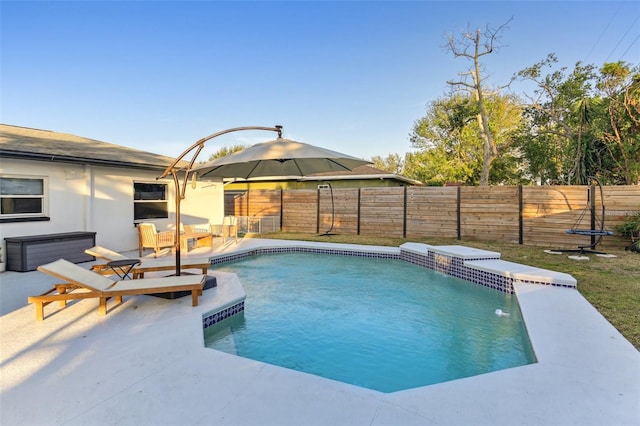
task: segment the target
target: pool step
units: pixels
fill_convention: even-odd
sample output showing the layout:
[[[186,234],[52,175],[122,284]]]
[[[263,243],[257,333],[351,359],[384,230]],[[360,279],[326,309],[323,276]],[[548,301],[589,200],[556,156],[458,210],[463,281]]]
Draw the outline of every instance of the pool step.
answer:
[[[568,274],[501,260],[499,252],[490,251],[457,245],[443,246],[436,246],[420,243],[406,243],[400,246],[401,254],[401,259],[478,284],[513,294],[515,284],[522,283],[550,285],[576,289],[577,285],[575,278]]]
[[[492,251],[457,245],[452,245],[434,246],[429,244],[408,242],[401,245],[399,249],[418,254],[426,254],[430,252],[464,260],[489,259],[500,259],[500,253]]]
[[[464,266],[474,270],[478,270],[505,277],[512,279],[514,284],[523,283],[538,284],[542,284],[573,288],[577,288],[577,282],[575,278],[568,274],[544,269],[497,259],[491,259],[489,260],[483,260],[465,261]]]

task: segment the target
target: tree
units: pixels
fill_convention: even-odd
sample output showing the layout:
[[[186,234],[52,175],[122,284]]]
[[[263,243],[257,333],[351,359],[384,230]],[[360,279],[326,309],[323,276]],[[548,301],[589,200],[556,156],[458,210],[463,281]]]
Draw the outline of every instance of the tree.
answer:
[[[577,183],[588,183],[589,170],[594,168],[592,164],[589,164],[590,157],[588,153],[593,152],[583,137],[590,129],[592,109],[590,105],[590,98],[583,98],[576,103],[573,111],[577,118],[576,143],[573,168],[571,170],[570,175],[575,177]]]
[[[585,149],[584,144],[592,145],[592,134],[585,135],[585,131],[589,123],[591,113],[589,100],[592,90],[591,82],[594,77],[594,67],[590,65],[583,66],[579,61],[572,72],[566,75],[566,67],[545,74],[546,70],[555,66],[557,59],[555,55],[551,54],[544,60],[516,74],[519,79],[530,81],[537,85],[532,94],[527,95],[528,103],[524,109],[525,116],[528,126],[519,139],[520,146],[528,160],[532,172],[543,182],[586,183],[586,176],[593,173],[593,164],[598,162],[596,149]]]
[[[467,96],[460,94],[454,94],[449,97],[443,97],[430,103],[426,115],[416,121],[410,139],[413,147],[418,149],[419,153],[414,154],[407,163],[411,165],[412,178],[420,180],[430,185],[441,185],[451,182],[459,182],[477,185],[478,177],[476,172],[481,166],[482,155],[478,145],[470,134],[470,130],[467,125],[473,121],[474,111],[474,106]]]
[[[489,120],[486,103],[486,96],[485,79],[482,73],[481,58],[494,52],[501,32],[506,29],[509,21],[496,29],[487,27],[483,33],[479,28],[473,32],[469,31],[464,33],[457,39],[451,34],[448,39],[448,48],[456,58],[464,58],[472,62],[472,66],[466,73],[461,73],[462,80],[446,82],[457,90],[463,90],[468,92],[476,105],[477,111],[475,116],[483,143],[483,149],[482,170],[480,178],[480,185],[489,185],[491,165],[498,156],[499,152]],[[466,81],[470,75],[471,82]]]
[[[596,87],[601,91],[603,107],[606,109],[608,122],[603,124],[595,131],[607,147],[614,164],[612,172],[619,176],[619,182],[629,185],[639,180],[640,172],[640,74],[625,63],[621,61],[616,63],[606,63],[601,67]]]
[[[376,156],[372,157],[370,161],[373,163],[373,167],[382,170],[387,171],[394,174],[402,175],[404,170],[404,161],[399,154],[395,153],[393,154],[389,154],[385,159],[380,156]]]
[[[476,185],[481,181],[483,169],[483,147],[481,136],[482,131],[476,118],[478,104],[465,93],[454,93],[430,103],[426,115],[415,122],[410,138],[412,145],[419,150],[405,159],[405,175],[432,185],[441,185],[452,182]],[[513,96],[495,95],[485,97],[485,114],[488,125],[493,135],[493,141],[501,156],[491,163],[499,173],[490,177],[489,183],[512,183],[521,181],[522,174],[517,153],[510,149],[515,132],[520,128],[522,113],[519,100]]]
[[[599,176],[604,183],[621,184],[634,184],[640,179],[640,77],[637,70],[622,62],[605,64],[599,71],[592,65],[584,65],[578,62],[570,73],[566,67],[553,70],[557,62],[555,55],[550,54],[546,59],[518,73],[517,77],[537,84],[532,95],[527,96],[529,101],[525,108],[526,127],[518,137],[518,146],[522,150],[532,172],[543,182],[557,182],[569,184],[586,184],[589,176]]]
[[[248,145],[244,145],[238,144],[230,147],[223,147],[211,155],[210,156],[207,161],[211,161],[228,155],[242,150],[248,147]]]

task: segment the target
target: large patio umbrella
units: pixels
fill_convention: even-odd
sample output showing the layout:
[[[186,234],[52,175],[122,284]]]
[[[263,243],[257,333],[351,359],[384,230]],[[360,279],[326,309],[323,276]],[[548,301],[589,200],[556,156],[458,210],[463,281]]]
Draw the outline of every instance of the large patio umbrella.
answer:
[[[338,171],[349,171],[358,166],[371,163],[351,156],[311,145],[281,138],[282,126],[277,125],[272,128],[268,127],[254,126],[241,127],[224,130],[213,134],[199,140],[180,155],[172,162],[158,179],[171,175],[176,188],[176,232],[180,228],[180,204],[185,195],[188,180],[190,176],[199,178],[208,177],[237,178],[249,179],[258,177],[281,176],[294,176],[301,177],[316,173]],[[275,131],[278,135],[278,139],[268,142],[257,144],[243,150],[201,165],[195,165],[195,160],[207,141],[225,134],[244,130],[256,130]],[[176,260],[176,275],[180,275],[180,248],[178,231],[176,234],[175,242]],[[189,153],[193,153],[191,159],[186,167],[179,164]],[[182,188],[180,183],[179,172],[183,174]]]
[[[247,179],[269,177],[301,177],[326,172],[349,171],[358,166],[371,163],[339,152],[279,137],[275,140],[257,144],[238,152],[217,159],[193,168],[192,172],[203,178],[210,177],[235,178]],[[330,183],[332,211],[333,213],[333,191]],[[334,217],[332,212],[332,221],[330,229],[326,232],[327,236],[333,228],[333,221]]]
[[[308,144],[286,139],[279,138],[275,140],[257,144],[238,152],[217,159],[204,164],[193,167],[192,172],[197,173],[198,178],[209,177],[238,178],[248,179],[261,177],[292,176],[300,177],[323,172],[349,171],[358,166],[371,163],[370,162],[334,151]]]

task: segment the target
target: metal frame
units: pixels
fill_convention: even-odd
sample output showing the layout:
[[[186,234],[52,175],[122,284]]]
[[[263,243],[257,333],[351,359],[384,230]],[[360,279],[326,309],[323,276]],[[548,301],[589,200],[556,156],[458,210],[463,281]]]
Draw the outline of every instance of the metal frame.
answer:
[[[273,131],[278,133],[278,138],[282,138],[282,125],[277,125],[273,127],[253,126],[249,126],[233,128],[214,133],[197,141],[176,158],[164,171],[156,180],[162,179],[171,174],[175,188],[175,204],[176,226],[175,239],[176,275],[180,277],[180,237],[179,233],[181,220],[180,217],[181,213],[180,210],[181,200],[185,198],[186,189],[193,166],[197,157],[203,148],[205,143],[210,140],[228,133],[250,130],[256,130]],[[177,167],[178,163],[188,154],[195,150],[187,168],[181,168]],[[185,172],[181,188],[180,184],[180,180],[178,176],[179,172]]]

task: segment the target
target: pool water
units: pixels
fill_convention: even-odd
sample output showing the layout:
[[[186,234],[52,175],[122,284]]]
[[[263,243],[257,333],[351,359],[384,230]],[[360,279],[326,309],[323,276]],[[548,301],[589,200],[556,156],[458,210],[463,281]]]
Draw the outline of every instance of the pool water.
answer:
[[[204,330],[206,347],[383,392],[392,392],[471,376],[532,363],[535,359],[515,296],[445,275],[399,260],[303,253],[291,253],[253,257],[213,268],[237,274],[247,294],[244,312]]]

